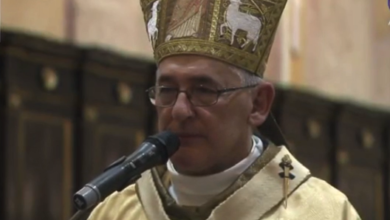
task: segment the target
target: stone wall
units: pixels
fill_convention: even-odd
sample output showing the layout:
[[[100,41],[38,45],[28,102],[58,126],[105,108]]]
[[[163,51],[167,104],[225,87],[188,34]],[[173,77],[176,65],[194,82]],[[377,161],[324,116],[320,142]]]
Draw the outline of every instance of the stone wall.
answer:
[[[66,23],[66,0],[1,0],[1,27],[10,29],[21,30],[38,34],[42,34],[48,37],[62,41],[66,39],[66,31],[65,27]]]
[[[140,55],[140,56],[151,57],[152,55],[152,50],[147,37],[146,30],[140,4],[138,0],[74,0],[75,29],[74,38],[75,42],[82,45],[90,44],[97,45],[101,47],[108,47],[116,51]]]
[[[387,106],[390,108],[390,43],[390,25],[386,25],[390,22],[390,10],[387,5],[387,1],[375,0],[375,4],[371,4],[372,10],[370,16],[374,17],[373,18],[373,22],[371,28],[371,33],[373,36],[372,45],[370,54],[373,61],[373,69],[369,74],[375,79],[370,99],[372,99],[374,103]]]
[[[335,0],[325,1],[307,1],[302,12],[301,43],[302,53],[299,54],[303,67],[298,74],[291,71],[292,75],[301,75],[300,80],[293,83],[333,97],[390,108],[390,69],[390,27],[387,25],[390,19],[390,11],[387,6],[387,2],[382,0],[364,1],[345,0],[341,1]]]
[[[305,34],[309,36],[307,42],[305,53],[304,84],[318,89],[323,92],[333,95],[353,97],[358,97],[362,99],[368,99],[371,95],[373,83],[373,79],[370,73],[373,69],[373,65],[371,55],[372,37],[370,25],[372,24],[372,17],[368,16],[351,16],[355,14],[361,15],[367,13],[367,8],[369,8],[369,1],[337,0],[328,0],[326,1],[308,1],[307,19],[305,25],[308,27]]]

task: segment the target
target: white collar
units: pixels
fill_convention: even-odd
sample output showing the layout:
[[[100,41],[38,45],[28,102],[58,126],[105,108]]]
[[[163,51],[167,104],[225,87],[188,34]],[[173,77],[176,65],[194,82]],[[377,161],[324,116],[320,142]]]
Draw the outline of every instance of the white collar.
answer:
[[[179,205],[194,206],[199,206],[223,191],[231,185],[261,154],[263,150],[263,144],[259,137],[252,136],[253,144],[250,154],[245,158],[230,168],[219,173],[211,175],[198,177],[188,176],[180,174],[175,170],[173,165],[170,160],[167,163],[167,168],[171,175],[171,185],[169,188],[169,192]]]

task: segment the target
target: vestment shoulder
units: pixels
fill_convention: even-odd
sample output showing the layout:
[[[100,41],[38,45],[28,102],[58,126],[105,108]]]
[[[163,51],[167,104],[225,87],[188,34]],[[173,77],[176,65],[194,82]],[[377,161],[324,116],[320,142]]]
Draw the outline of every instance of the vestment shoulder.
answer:
[[[138,198],[136,190],[136,185],[134,184],[129,186],[120,192],[115,192],[109,196],[102,202],[97,206],[95,208],[89,216],[88,220],[106,220],[108,219],[113,220],[117,220],[125,218],[129,220],[136,219],[143,219],[139,217],[144,215],[142,206]]]

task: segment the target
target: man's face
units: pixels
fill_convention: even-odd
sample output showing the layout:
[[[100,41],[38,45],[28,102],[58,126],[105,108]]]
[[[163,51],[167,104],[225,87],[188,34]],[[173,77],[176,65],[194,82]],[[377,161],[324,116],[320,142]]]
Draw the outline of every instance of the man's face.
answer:
[[[246,89],[220,95],[218,100],[214,105],[200,107],[194,106],[184,92],[180,92],[175,103],[172,107],[157,107],[158,119],[158,127],[160,131],[165,130],[170,130],[178,134],[181,142],[180,148],[170,159],[179,173],[190,175],[205,175],[221,171],[227,167],[233,165],[248,154],[250,148],[251,142],[250,138],[252,125],[250,117],[253,112],[254,94],[250,89]],[[204,57],[188,55],[189,56],[177,56],[166,58],[159,64],[156,85],[172,88],[177,88],[183,91],[199,88],[222,89],[243,86],[241,82],[240,76],[225,64],[216,60]]]

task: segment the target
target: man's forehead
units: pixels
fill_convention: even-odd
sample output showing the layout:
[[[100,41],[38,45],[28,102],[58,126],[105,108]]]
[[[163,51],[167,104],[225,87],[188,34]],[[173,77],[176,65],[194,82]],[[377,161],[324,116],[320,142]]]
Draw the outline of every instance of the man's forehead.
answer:
[[[234,79],[236,74],[233,74],[233,71],[228,64],[213,60],[214,59],[200,57],[196,56],[184,56],[182,57],[179,56],[171,58],[165,60],[158,65],[157,72],[157,81],[169,81],[182,79],[185,80],[189,80],[199,82],[218,82],[222,80],[232,78]]]
[[[223,83],[222,82],[223,80],[224,79],[216,74],[198,73],[200,74],[192,73],[184,73],[180,74],[176,73],[171,73],[167,72],[162,74],[157,75],[157,81],[160,82],[168,82],[185,81],[203,84]]]

